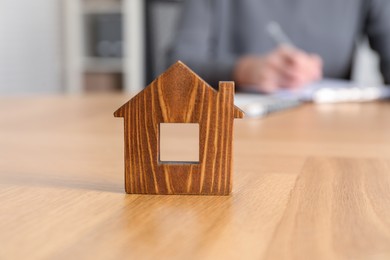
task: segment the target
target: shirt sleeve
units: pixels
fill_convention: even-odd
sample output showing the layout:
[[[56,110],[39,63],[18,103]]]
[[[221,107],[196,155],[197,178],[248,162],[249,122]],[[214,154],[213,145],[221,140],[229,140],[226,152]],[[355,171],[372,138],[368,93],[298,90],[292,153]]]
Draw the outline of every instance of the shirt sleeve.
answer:
[[[204,79],[209,84],[216,88],[218,85],[218,81],[232,80],[233,69],[235,64],[236,58],[231,54],[227,53],[223,55],[217,55],[217,47],[215,38],[217,34],[215,25],[220,17],[215,12],[217,1],[209,0],[185,0],[180,20],[179,21],[175,39],[168,54],[168,61],[171,64],[178,60],[182,61],[186,64]]]
[[[371,47],[376,51],[377,51],[380,57],[380,67],[384,80],[386,84],[390,84],[390,0],[367,0],[367,16],[366,31]]]

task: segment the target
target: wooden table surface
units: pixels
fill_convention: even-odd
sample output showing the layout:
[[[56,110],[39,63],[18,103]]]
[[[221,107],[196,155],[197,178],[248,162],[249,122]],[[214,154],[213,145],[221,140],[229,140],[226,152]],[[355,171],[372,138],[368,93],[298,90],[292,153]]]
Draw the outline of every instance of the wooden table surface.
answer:
[[[123,122],[111,114],[129,97],[120,95],[69,97],[26,97],[0,98],[0,259],[314,259],[390,259],[390,103],[345,104],[333,105],[306,105],[289,111],[281,112],[259,120],[247,119],[235,121],[234,181],[232,195],[223,197],[209,196],[169,196],[125,195],[123,179]]]

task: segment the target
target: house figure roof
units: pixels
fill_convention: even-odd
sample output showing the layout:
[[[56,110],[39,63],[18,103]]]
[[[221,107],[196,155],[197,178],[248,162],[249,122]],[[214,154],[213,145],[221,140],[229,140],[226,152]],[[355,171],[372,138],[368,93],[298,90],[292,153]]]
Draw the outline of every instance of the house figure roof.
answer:
[[[158,87],[158,84],[153,84],[164,78],[166,78],[169,84],[165,84],[163,83],[161,87],[163,92],[175,92],[176,95],[184,94],[190,89],[188,88],[193,88],[193,84],[188,84],[188,79],[192,78],[198,80],[203,84],[197,84],[196,87],[200,88],[208,95],[215,99],[217,95],[217,91],[213,88],[206,82],[202,79],[193,71],[181,61],[178,61],[158,77],[150,84],[144,89],[114,112],[114,117],[123,117],[125,108],[138,97],[144,95],[150,91],[149,89]],[[243,118],[244,114],[242,110],[236,106],[234,106],[234,118]],[[172,98],[179,100],[179,96],[172,96]],[[179,101],[185,101],[184,99]]]

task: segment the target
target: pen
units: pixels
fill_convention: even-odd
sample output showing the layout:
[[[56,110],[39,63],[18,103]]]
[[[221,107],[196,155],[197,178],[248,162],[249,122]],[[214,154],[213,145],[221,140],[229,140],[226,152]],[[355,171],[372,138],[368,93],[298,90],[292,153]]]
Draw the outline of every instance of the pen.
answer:
[[[277,45],[286,45],[292,47],[295,45],[292,42],[282,29],[279,23],[275,21],[270,21],[266,26],[266,30],[270,37],[274,40]]]

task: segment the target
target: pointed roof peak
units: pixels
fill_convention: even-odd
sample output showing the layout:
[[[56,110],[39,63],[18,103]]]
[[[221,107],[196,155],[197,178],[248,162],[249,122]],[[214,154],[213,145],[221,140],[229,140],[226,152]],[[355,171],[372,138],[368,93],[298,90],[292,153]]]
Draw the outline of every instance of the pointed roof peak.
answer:
[[[157,77],[152,83],[165,75],[175,72],[185,73],[189,73],[190,75],[194,76],[202,81],[207,86],[214,91],[216,90],[213,88],[204,80],[196,73],[190,68],[180,60],[178,60],[173,64],[164,72]]]

